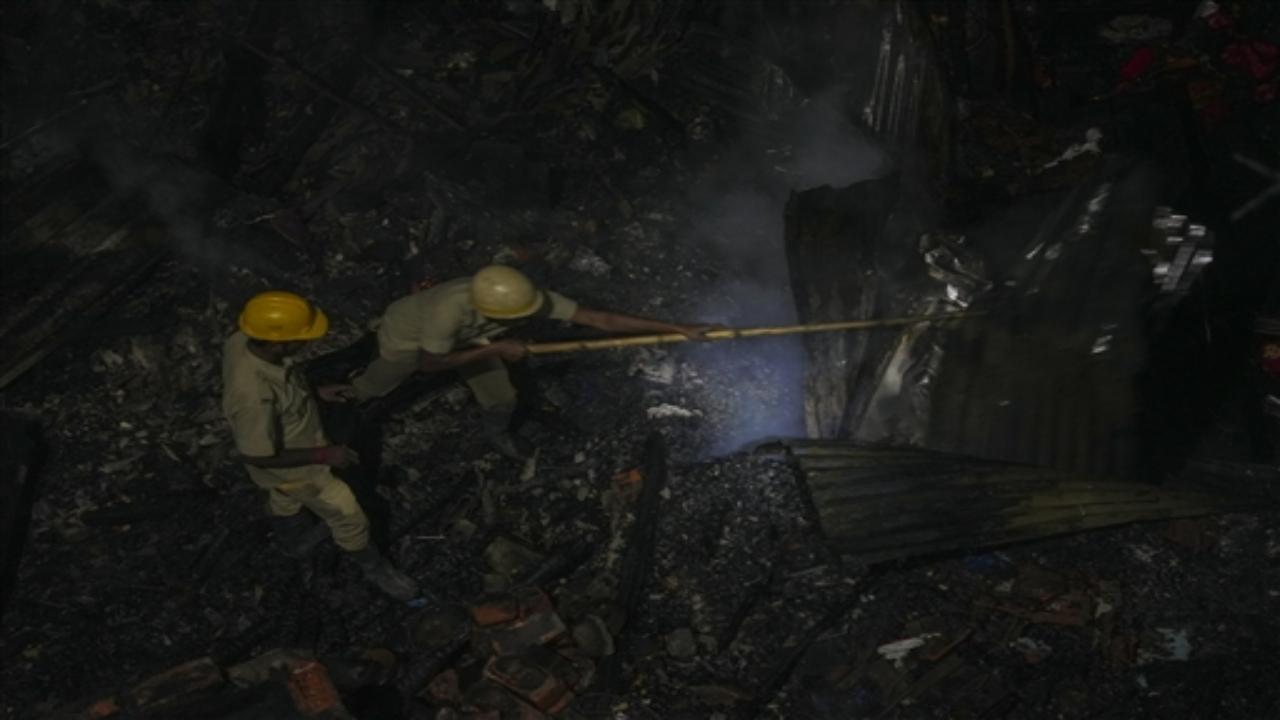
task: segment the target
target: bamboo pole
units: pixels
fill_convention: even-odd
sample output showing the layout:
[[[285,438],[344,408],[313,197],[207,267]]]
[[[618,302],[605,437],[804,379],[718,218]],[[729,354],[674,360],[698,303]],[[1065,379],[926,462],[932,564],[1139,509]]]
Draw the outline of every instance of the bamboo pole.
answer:
[[[846,321],[795,325],[713,330],[705,333],[705,339],[714,341],[744,338],[908,326],[914,324],[965,319],[981,316],[982,312],[957,312],[952,313],[873,320]],[[528,352],[533,355],[569,353],[639,346],[647,346],[690,341],[687,337],[678,333],[668,333],[589,340],[537,343],[526,345]]]

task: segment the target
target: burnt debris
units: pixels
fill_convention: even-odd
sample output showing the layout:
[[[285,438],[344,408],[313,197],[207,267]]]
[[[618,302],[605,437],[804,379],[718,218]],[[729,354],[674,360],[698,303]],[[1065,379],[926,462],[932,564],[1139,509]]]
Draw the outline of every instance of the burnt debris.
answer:
[[[68,0],[0,6],[3,100],[0,240],[0,714],[6,718],[569,718],[574,719],[1272,717],[1280,668],[1280,241],[1279,155],[1280,13],[1273,2],[1128,2],[545,0],[298,2]],[[245,471],[223,409],[221,354],[248,298],[285,289],[324,311],[329,330],[299,356],[328,440],[347,459],[332,470],[367,517],[370,545],[420,587],[407,603],[381,593],[348,558],[310,509],[281,524]],[[509,366],[520,404],[510,415],[482,410],[461,372],[417,372],[379,399],[333,394],[382,353],[377,322],[391,302],[493,265],[506,265],[587,307],[736,329],[865,322],[853,330],[639,344],[544,318],[511,331],[531,356]]]

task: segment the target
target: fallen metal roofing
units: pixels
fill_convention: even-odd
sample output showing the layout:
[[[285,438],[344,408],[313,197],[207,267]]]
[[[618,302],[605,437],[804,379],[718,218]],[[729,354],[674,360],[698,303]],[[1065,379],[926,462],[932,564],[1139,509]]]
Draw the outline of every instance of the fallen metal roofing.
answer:
[[[794,194],[788,208],[787,253],[798,317],[804,322],[974,310],[987,312],[985,317],[960,323],[807,338],[806,425],[810,436],[909,446],[1056,468],[1064,472],[1123,479],[1157,479],[1156,458],[1171,454],[1170,421],[1162,419],[1150,394],[1169,392],[1141,382],[1152,364],[1151,335],[1190,286],[1210,255],[1211,234],[1202,225],[1192,224],[1155,203],[1159,175],[1144,165],[1118,160],[1105,162],[1069,191],[1026,200],[1006,224],[976,229],[972,238],[938,232],[919,219],[918,201],[892,175],[837,189],[826,187]],[[1183,269],[1175,277],[1167,274],[1173,265]]]
[[[823,533],[838,551],[857,562],[867,563],[983,548],[1130,523],[1260,509],[1255,499],[1164,488],[1140,483],[1094,479],[1042,468],[917,449],[877,448],[839,440],[791,440],[782,445],[795,462],[809,494]]]

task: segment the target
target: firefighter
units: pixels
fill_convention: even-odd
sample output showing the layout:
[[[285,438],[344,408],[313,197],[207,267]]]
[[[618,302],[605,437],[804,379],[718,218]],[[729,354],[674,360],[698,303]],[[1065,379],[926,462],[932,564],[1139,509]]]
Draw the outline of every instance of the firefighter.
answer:
[[[560,320],[613,333],[679,333],[698,340],[711,326],[684,325],[585,308],[561,294],[539,288],[519,270],[503,265],[489,265],[470,277],[457,278],[415,293],[392,303],[385,311],[377,331],[378,355],[349,385],[332,385],[319,389],[325,399],[352,397],[361,401],[384,396],[416,371],[433,372],[456,370],[467,383],[484,413],[486,438],[501,455],[520,460],[526,454],[509,430],[516,404],[516,391],[510,379],[507,363],[518,361],[527,354],[523,342],[495,337],[532,319]]]
[[[279,539],[300,538],[312,521],[307,515],[308,510],[327,523],[335,543],[356,562],[368,579],[393,598],[406,601],[419,595],[416,583],[391,565],[370,542],[368,520],[348,485],[331,470],[359,463],[356,453],[346,446],[330,444],[322,428],[318,404],[294,358],[309,342],[325,335],[329,322],[324,313],[296,294],[277,290],[259,294],[248,301],[239,319],[239,330],[225,342],[223,357],[223,411],[230,424],[239,458],[244,464],[251,480],[268,493],[268,507]]]

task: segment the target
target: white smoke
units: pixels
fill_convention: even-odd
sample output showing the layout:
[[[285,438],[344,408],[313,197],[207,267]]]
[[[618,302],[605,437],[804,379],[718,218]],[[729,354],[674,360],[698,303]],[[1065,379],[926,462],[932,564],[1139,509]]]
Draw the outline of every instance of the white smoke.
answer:
[[[175,254],[200,266],[215,267],[226,261],[226,246],[221,239],[208,236],[205,217],[208,211],[209,180],[205,175],[172,159],[147,155],[123,141],[102,141],[94,144],[92,156],[103,176],[118,195],[138,197],[153,217],[164,225],[168,242]]]
[[[708,290],[704,303],[694,311],[693,317],[732,326],[792,324],[797,322],[785,252],[785,208],[790,192],[824,186],[842,187],[881,175],[885,164],[884,156],[841,110],[842,91],[834,90],[806,103],[778,132],[774,144],[745,146],[724,160],[691,194],[699,212],[693,219],[691,236],[681,240],[711,249],[716,264],[725,269],[725,278]],[[719,419],[717,436],[708,450],[712,455],[726,453],[763,438],[804,435],[803,409],[804,345],[800,335],[697,346],[690,355],[709,381],[698,387],[698,403]]]

